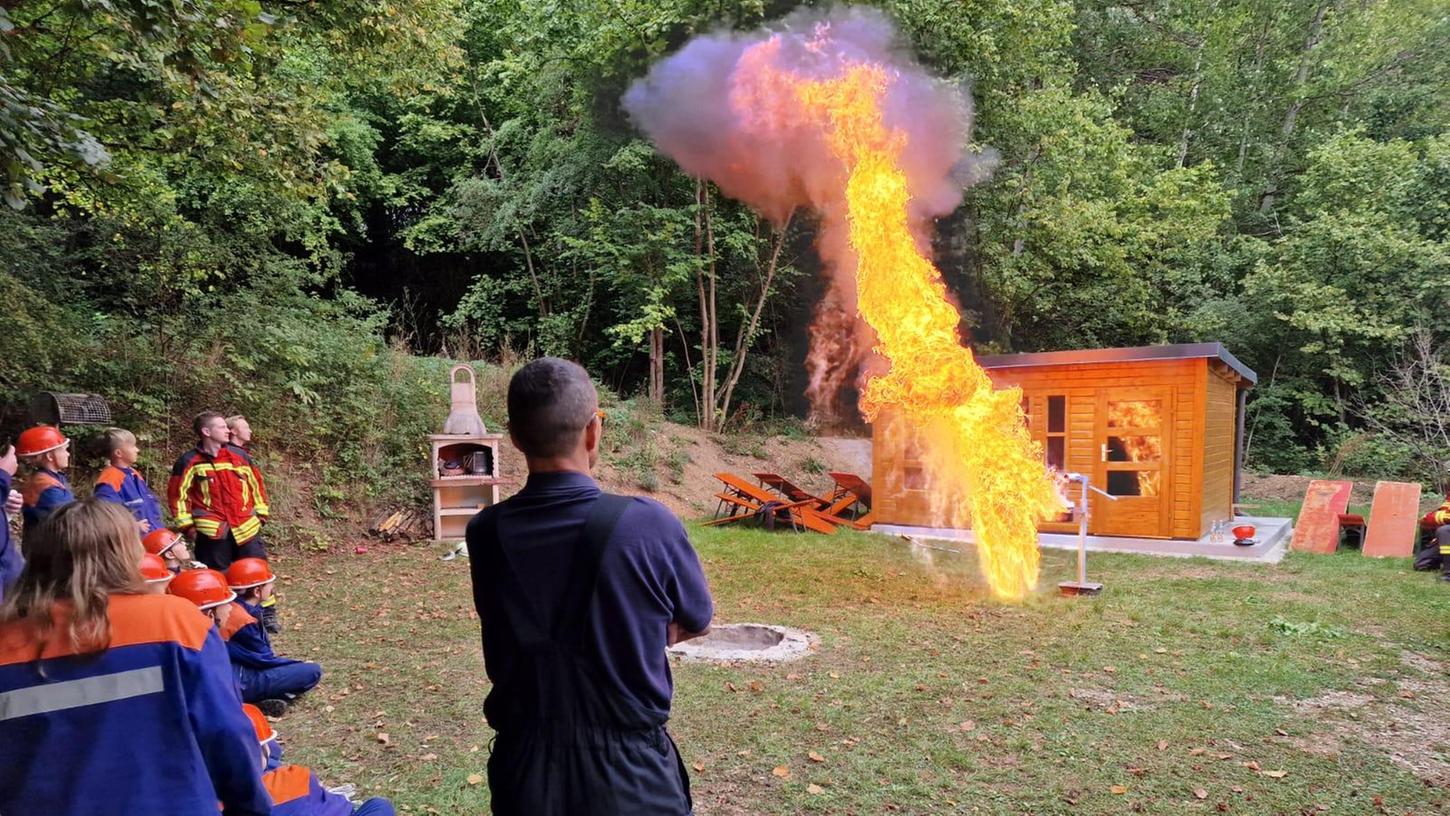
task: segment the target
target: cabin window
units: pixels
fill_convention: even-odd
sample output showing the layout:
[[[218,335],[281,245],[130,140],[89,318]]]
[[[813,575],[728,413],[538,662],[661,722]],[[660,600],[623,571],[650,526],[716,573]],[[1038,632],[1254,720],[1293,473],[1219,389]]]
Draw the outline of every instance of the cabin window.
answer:
[[[1066,433],[1066,397],[1061,395],[1047,397],[1048,409],[1048,433]]]
[[[1107,472],[1107,481],[1106,492],[1113,496],[1142,496],[1147,497],[1159,495],[1161,490],[1161,470],[1116,470]]]
[[[1067,442],[1066,399],[1065,395],[1052,395],[1047,397],[1047,426],[1044,438],[1044,448],[1046,464],[1057,471],[1066,471]]]

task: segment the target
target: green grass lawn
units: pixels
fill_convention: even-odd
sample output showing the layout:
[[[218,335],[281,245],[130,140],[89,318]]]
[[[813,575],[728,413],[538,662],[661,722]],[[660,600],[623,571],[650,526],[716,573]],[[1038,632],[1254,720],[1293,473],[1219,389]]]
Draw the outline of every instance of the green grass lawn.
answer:
[[[697,812],[702,814],[1055,813],[1436,813],[1450,810],[1450,589],[1396,561],[1292,554],[1278,567],[1094,554],[1089,571],[1107,587],[1098,598],[1061,599],[1051,590],[1071,573],[1071,553],[1047,551],[1040,593],[1018,606],[990,600],[971,556],[911,547],[897,539],[861,534],[822,536],[694,530],[718,603],[717,621],[781,623],[819,633],[820,651],[804,660],[771,668],[676,664],[675,736],[692,774]],[[278,648],[325,664],[324,684],[278,725],[292,761],[312,765],[327,784],[354,782],[366,793],[385,793],[409,813],[487,813],[485,767],[490,735],[479,713],[486,688],[464,562],[442,563],[431,548],[375,549],[369,554],[283,561],[285,632]]]

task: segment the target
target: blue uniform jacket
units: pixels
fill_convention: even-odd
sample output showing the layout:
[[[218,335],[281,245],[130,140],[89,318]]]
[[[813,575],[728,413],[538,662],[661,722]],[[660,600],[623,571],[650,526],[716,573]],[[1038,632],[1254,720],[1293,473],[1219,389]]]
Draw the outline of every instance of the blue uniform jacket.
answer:
[[[308,768],[294,765],[285,765],[266,773],[262,778],[275,803],[272,812],[275,816],[353,816],[353,808],[349,800],[340,795],[330,793],[324,789],[315,775]]]
[[[30,475],[22,490],[24,501],[22,512],[26,529],[31,529],[45,519],[54,509],[76,500],[71,490],[67,477],[63,474],[46,469],[42,469]]]
[[[228,620],[224,636],[228,653],[234,667],[244,667],[262,670],[303,662],[274,654],[268,634],[260,623],[261,611],[260,606],[254,606],[238,600],[235,605]]]
[[[13,541],[10,534],[9,517],[0,508],[0,602],[4,598],[8,588],[14,584],[23,568],[24,561],[19,549],[18,542]],[[3,504],[11,489],[11,474],[0,470],[0,506]]]
[[[143,520],[149,522],[151,530],[162,529],[165,525],[160,502],[139,472],[131,468],[106,466],[97,477],[94,490],[94,497],[122,505],[139,521]]]
[[[261,778],[262,761],[254,732],[235,689],[225,649],[210,619],[188,601],[171,595],[112,595],[108,605],[112,641],[106,650],[76,658],[65,636],[65,606],[57,604],[55,632],[39,661],[29,627],[20,622],[0,623],[0,813],[54,816],[98,816],[144,814],[175,816],[216,816],[219,811],[226,816],[265,816],[273,811]]]

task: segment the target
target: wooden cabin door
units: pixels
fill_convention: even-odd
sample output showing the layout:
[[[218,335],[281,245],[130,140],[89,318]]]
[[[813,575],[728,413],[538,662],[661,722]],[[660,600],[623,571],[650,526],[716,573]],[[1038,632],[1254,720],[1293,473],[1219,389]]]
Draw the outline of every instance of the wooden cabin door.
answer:
[[[1168,537],[1172,487],[1170,483],[1170,446],[1173,427],[1172,390],[1165,387],[1098,389],[1095,417],[1095,440],[1098,455],[1093,474],[1093,485],[1117,497],[1115,502],[1094,494],[1091,530],[1094,534],[1142,537]]]

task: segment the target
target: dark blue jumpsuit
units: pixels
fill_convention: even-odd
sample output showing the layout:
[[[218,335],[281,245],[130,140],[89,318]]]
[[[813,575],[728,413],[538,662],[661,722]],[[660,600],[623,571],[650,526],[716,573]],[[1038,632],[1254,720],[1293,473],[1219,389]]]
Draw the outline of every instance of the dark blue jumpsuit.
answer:
[[[468,531],[476,603],[483,625],[485,662],[493,687],[485,703],[485,716],[497,733],[488,767],[493,814],[597,816],[674,815],[691,813],[688,776],[666,727],[671,688],[664,648],[665,629],[672,619],[694,632],[706,628],[712,610],[702,571],[680,523],[657,503],[604,494],[583,474],[534,474],[519,495],[476,516]]]

